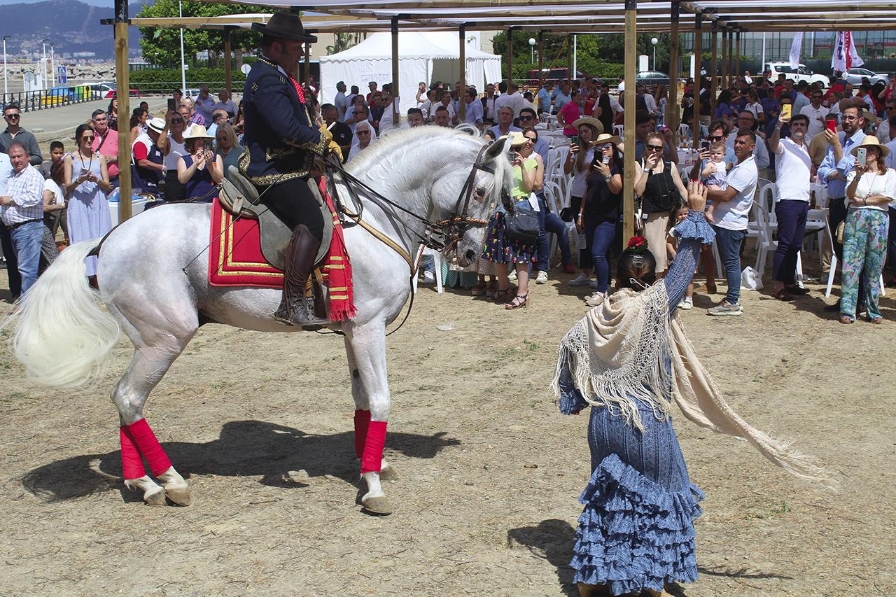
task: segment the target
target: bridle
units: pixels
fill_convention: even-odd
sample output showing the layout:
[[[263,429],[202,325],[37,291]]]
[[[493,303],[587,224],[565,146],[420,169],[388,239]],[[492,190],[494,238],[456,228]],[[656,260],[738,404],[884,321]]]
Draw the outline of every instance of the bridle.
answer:
[[[337,157],[331,154],[327,159],[325,166],[331,194],[338,211],[352,222],[363,227],[375,237],[401,255],[408,263],[412,273],[416,273],[416,260],[400,245],[363,219],[363,205],[358,194],[359,189],[363,190],[373,202],[385,210],[387,205],[408,215],[424,224],[426,228],[423,234],[405,225],[405,229],[425,247],[444,252],[456,247],[461,238],[470,227],[485,227],[488,221],[469,217],[470,201],[477,190],[475,186],[475,176],[478,171],[483,171],[494,175],[495,171],[492,167],[485,165],[483,158],[488,148],[487,144],[481,148],[461,190],[452,213],[447,219],[434,222],[413,212],[385,197],[351,174],[347,172]],[[350,210],[337,194],[335,182],[338,178],[342,181],[349,192],[352,204],[358,207],[356,213]]]

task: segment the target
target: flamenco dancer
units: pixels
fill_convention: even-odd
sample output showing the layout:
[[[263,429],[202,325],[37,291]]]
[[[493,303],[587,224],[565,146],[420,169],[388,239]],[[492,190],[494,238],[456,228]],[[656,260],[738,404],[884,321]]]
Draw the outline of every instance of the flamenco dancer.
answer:
[[[572,564],[580,595],[587,597],[597,590],[614,596],[645,591],[654,596],[667,596],[666,585],[673,582],[692,582],[697,579],[694,520],[702,513],[698,503],[705,495],[690,480],[670,416],[673,399],[689,420],[715,431],[748,439],[767,458],[796,476],[834,486],[825,471],[748,424],[727,405],[698,359],[677,318],[672,316],[693,276],[702,245],[712,244],[715,235],[705,219],[706,188],[692,181],[689,186],[689,215],[675,230],[680,248],[667,276],[656,285],[655,261],[643,238],[635,237],[619,259],[617,291],[572,328],[562,340],[552,388],[559,397],[560,411],[570,415],[592,405],[588,437],[591,454],[592,477],[579,499],[585,506],[579,520]]]

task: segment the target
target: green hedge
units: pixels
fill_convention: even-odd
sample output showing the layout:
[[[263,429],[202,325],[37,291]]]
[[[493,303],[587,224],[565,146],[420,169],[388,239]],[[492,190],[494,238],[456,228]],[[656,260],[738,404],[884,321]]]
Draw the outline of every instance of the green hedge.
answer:
[[[145,94],[168,94],[181,87],[181,72],[177,69],[145,69],[130,72],[129,75],[131,88],[136,89]],[[210,85],[212,93],[216,93],[218,88],[223,87],[225,80],[225,72],[223,68],[195,68],[186,70],[186,82],[188,88],[198,87],[202,82]],[[245,80],[245,76],[238,68],[233,68],[231,72],[234,89],[241,89]]]

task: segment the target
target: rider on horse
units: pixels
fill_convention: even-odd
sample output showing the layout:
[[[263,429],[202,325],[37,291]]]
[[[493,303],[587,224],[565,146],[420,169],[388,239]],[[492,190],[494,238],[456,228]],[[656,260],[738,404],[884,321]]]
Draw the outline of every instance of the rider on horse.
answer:
[[[305,92],[293,75],[303,54],[304,43],[317,41],[314,36],[306,35],[298,15],[277,11],[265,25],[254,23],[252,29],[263,33],[262,54],[247,76],[243,94],[246,151],[239,161],[240,170],[260,190],[262,203],[294,231],[285,258],[285,274],[282,300],[274,316],[279,321],[309,329],[315,329],[330,324],[329,320],[317,318],[307,307],[305,300],[306,283],[322,239],[324,223],[318,204],[307,182],[315,157],[325,155],[332,142],[328,132],[315,126],[305,100]]]

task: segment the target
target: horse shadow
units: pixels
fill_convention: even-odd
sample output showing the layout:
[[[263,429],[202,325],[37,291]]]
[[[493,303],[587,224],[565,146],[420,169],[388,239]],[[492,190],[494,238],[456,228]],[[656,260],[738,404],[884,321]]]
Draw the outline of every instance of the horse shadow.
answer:
[[[323,435],[308,434],[298,429],[262,421],[249,420],[229,422],[224,425],[217,439],[205,443],[167,442],[162,445],[185,479],[191,475],[244,476],[260,476],[263,485],[287,488],[299,488],[305,486],[286,477],[290,471],[305,470],[309,477],[331,475],[352,484],[358,480],[358,466],[354,451],[354,435],[352,431]],[[103,454],[86,454],[48,463],[28,471],[22,478],[22,485],[27,491],[48,501],[60,501],[81,498],[122,487],[121,452],[117,450]],[[460,441],[440,432],[429,436],[396,432],[387,437],[387,449],[411,458],[431,459],[447,447],[460,445]],[[139,492],[122,492],[126,501],[140,501]]]
[[[573,555],[573,547],[575,539],[575,530],[568,522],[557,519],[547,519],[537,524],[515,528],[508,531],[508,544],[512,546],[516,544],[526,547],[534,557],[545,559],[555,567],[559,584],[566,595],[573,596],[580,595],[576,586],[572,581],[573,577],[573,570],[569,565]]]

